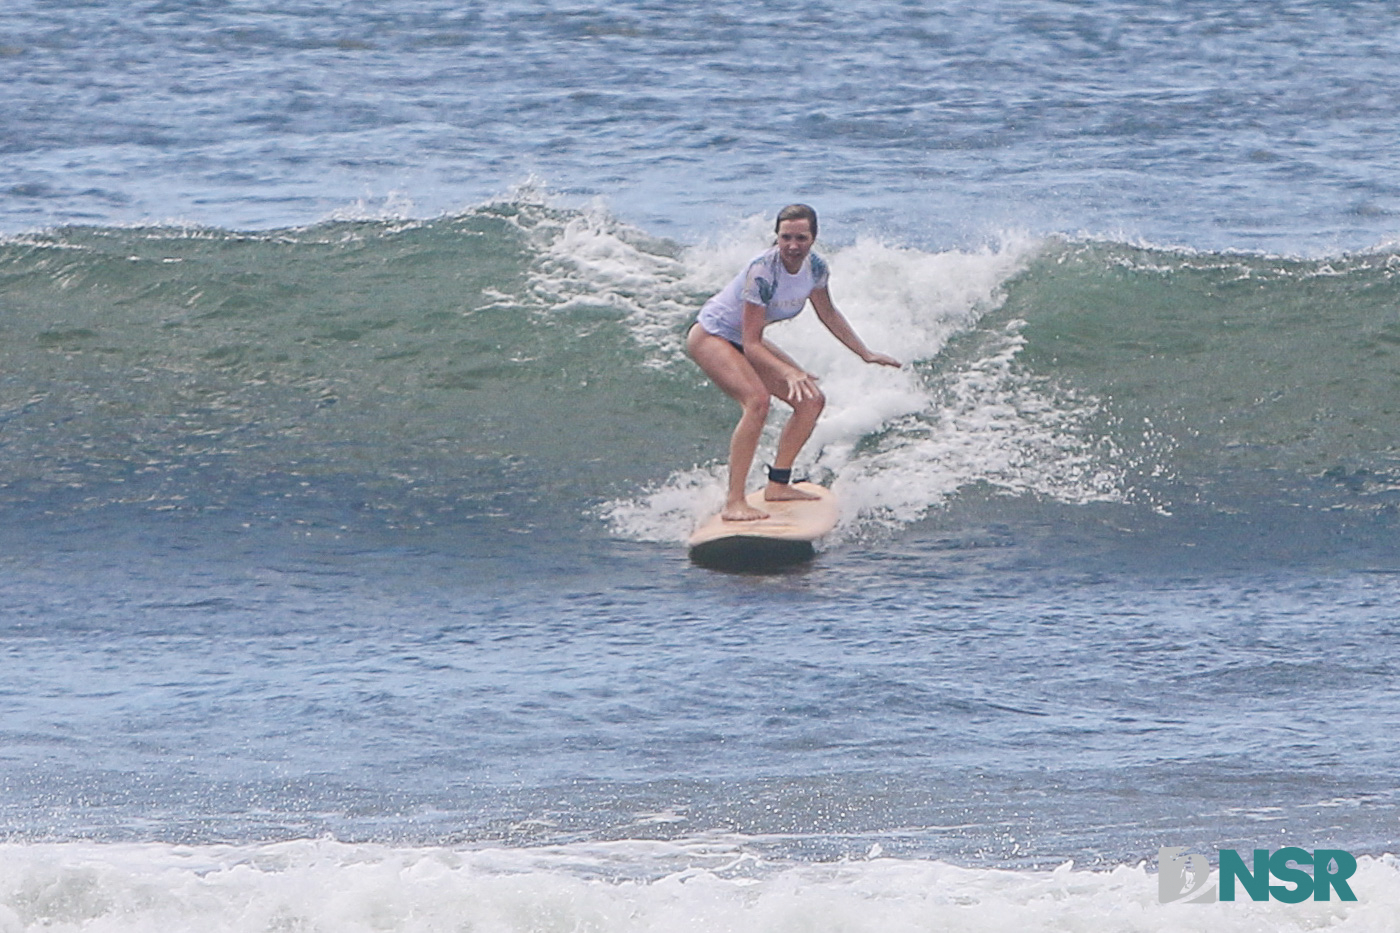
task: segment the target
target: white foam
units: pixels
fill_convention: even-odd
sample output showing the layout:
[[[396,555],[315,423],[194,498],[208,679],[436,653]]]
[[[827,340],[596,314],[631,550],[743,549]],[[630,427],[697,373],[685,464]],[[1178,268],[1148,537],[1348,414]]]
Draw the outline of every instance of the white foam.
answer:
[[[536,300],[550,313],[591,306],[610,308],[621,312],[634,339],[655,355],[647,364],[660,365],[675,358],[680,349],[680,323],[694,311],[696,290],[690,269],[670,245],[616,219],[600,204],[581,211],[555,211],[540,203],[529,210],[529,232],[541,254],[530,273],[531,290]]]
[[[395,189],[382,196],[367,194],[324,215],[316,224],[350,222],[381,221],[406,221],[416,219],[418,210],[412,198],[404,191]]]
[[[718,839],[674,843],[627,841],[527,849],[411,848],[311,840],[261,845],[196,847],[159,844],[0,844],[0,933],[167,933],[186,930],[214,933],[293,930],[347,933],[471,930],[481,933],[701,933],[828,931],[847,933],[1106,931],[1297,931],[1325,929],[1347,933],[1391,932],[1400,909],[1400,859],[1361,857],[1351,883],[1357,902],[1160,904],[1156,877],[1141,864],[1084,870],[1067,863],[1052,871],[966,868],[939,861],[877,857],[818,863],[768,860],[745,849],[741,841]]]
[[[725,498],[724,466],[720,463],[673,472],[660,486],[646,491],[639,496],[611,501],[600,509],[601,516],[616,533],[632,540],[668,543],[683,541],[702,518],[718,511],[723,505]]]

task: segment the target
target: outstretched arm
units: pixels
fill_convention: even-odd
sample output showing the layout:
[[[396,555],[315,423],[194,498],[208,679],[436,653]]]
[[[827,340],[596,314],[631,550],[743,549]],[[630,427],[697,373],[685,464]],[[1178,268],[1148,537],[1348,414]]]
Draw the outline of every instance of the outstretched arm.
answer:
[[[897,367],[902,365],[899,361],[885,354],[871,351],[857,335],[845,317],[835,306],[830,297],[828,289],[824,287],[811,291],[810,299],[819,319],[836,338],[865,362]]]

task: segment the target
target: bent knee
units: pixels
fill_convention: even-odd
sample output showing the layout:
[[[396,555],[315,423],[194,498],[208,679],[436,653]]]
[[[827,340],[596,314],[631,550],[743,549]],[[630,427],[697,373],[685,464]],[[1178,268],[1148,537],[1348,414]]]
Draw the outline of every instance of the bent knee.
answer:
[[[753,415],[757,417],[766,418],[771,406],[771,397],[766,390],[749,393],[739,400],[746,415]]]
[[[812,394],[791,405],[795,412],[806,415],[819,415],[824,409],[826,402],[826,398],[819,388]]]

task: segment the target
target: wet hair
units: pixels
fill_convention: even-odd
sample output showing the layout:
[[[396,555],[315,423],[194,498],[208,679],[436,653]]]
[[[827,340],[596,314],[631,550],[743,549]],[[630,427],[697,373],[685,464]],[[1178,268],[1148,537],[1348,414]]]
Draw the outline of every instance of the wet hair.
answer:
[[[816,211],[811,207],[804,204],[796,203],[786,206],[778,212],[774,230],[778,232],[782,222],[792,220],[808,220],[810,231],[814,241],[817,235],[818,223]]]

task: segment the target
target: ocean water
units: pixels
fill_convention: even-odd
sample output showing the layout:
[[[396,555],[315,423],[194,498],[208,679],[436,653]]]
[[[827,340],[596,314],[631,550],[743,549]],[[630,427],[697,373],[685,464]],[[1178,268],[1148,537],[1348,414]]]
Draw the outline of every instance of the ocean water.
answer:
[[[648,4],[92,0],[62,6],[15,0],[0,23],[0,931],[1099,931],[1395,929],[1400,901],[1400,274],[1395,95],[1400,14],[1384,2],[1109,2]],[[797,467],[839,493],[843,519],[810,564],[777,574],[719,574],[688,563],[685,535],[719,503],[733,407],[684,356],[680,338],[701,303],[767,243],[775,209],[798,198],[818,207],[835,300],[870,344],[907,361],[900,371],[862,365],[806,314],[772,336],[820,377],[830,403]],[[1160,904],[1158,848],[1271,850],[1289,845],[1354,853],[1356,902]]]

